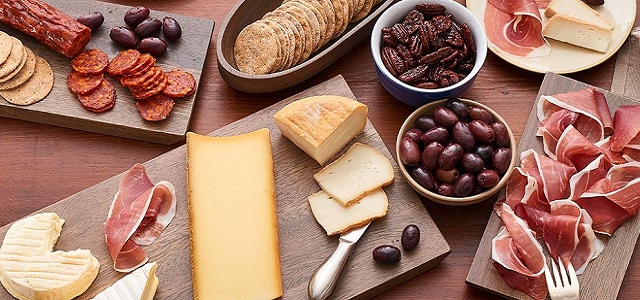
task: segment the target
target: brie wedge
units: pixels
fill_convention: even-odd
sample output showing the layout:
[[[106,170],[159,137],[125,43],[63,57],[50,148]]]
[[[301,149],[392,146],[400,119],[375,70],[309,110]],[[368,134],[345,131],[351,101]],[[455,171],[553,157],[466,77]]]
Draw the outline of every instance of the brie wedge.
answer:
[[[78,250],[65,252],[61,251],[51,252],[60,234],[64,221],[54,213],[42,213],[25,218],[14,223],[9,229],[0,248],[0,281],[7,291],[16,298],[22,300],[66,300],[71,299],[85,292],[97,276],[100,265],[97,259],[87,250]]]
[[[548,6],[544,12],[545,16],[550,18],[557,14],[567,16],[584,22],[590,24],[609,30],[613,29],[614,25],[599,13],[581,0],[553,0]]]
[[[275,121],[283,135],[314,159],[322,166],[346,145],[358,134],[363,131],[366,125],[368,110],[367,106],[357,101],[344,97],[327,95],[306,98],[292,102],[275,114]]]
[[[612,33],[610,30],[570,17],[564,15],[556,14],[548,21],[543,30],[543,36],[574,45],[585,48],[601,52],[606,53],[609,47]]]
[[[323,191],[314,194],[309,196],[308,200],[313,214],[318,223],[324,228],[328,235],[335,235],[366,224],[372,220],[385,216],[388,209],[388,200],[386,195],[382,189],[379,189],[374,192],[364,197],[357,202],[351,205],[346,207],[337,202]]]
[[[158,284],[158,279],[155,273],[157,265],[154,261],[153,263],[147,263],[133,272],[127,275],[91,299],[93,300],[152,300],[156,292]]]

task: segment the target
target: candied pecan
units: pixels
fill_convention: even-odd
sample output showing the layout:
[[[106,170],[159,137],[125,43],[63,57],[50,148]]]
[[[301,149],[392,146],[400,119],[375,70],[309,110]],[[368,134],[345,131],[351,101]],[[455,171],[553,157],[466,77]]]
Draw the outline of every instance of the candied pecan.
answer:
[[[418,35],[412,37],[412,40],[410,48],[409,47],[411,54],[415,57],[419,57],[425,54],[423,43]]]
[[[424,21],[425,19],[424,15],[418,11],[414,9],[409,12],[405,18],[404,21],[405,24],[413,24],[415,23]]]
[[[404,26],[400,23],[396,23],[392,28],[392,34],[400,43],[404,44],[408,44],[409,42],[409,34]]]
[[[447,36],[445,40],[445,43],[451,45],[455,47],[462,47],[464,44],[464,40],[458,30],[456,30],[453,26],[452,29],[449,31]]]
[[[465,74],[466,74],[470,73],[474,66],[473,64],[469,63],[460,63],[457,68],[458,73]]]
[[[406,64],[404,62],[400,57],[395,49],[390,47],[384,47],[382,51],[382,60],[387,69],[395,76],[399,74],[404,73],[408,69]]]
[[[410,23],[408,24],[404,24],[404,26],[406,30],[409,35],[413,35],[416,32],[419,25],[419,24],[414,23]]]
[[[437,64],[435,68],[431,68],[426,76],[429,80],[435,82],[439,82],[442,77],[442,73],[446,70],[445,69],[443,64]]]
[[[392,32],[392,28],[390,27],[384,27],[381,29],[381,33],[384,34],[391,34]]]
[[[428,30],[425,24],[421,24],[418,28],[418,36],[423,44],[424,52],[431,52],[431,43],[429,37]]]
[[[451,54],[441,60],[441,63],[445,63],[444,64],[448,63],[453,60],[459,55],[459,51],[458,50],[454,50]]]
[[[464,42],[460,50],[460,58],[462,59],[468,56],[468,48],[466,44]]]
[[[447,64],[446,64],[445,68],[448,70],[453,70],[458,64],[458,58],[454,58],[454,59]]]
[[[429,68],[426,64],[421,64],[416,67],[409,70],[400,75],[398,78],[399,79],[404,82],[412,82],[417,80],[426,74]]]
[[[446,57],[452,54],[454,51],[452,48],[447,46],[439,49],[431,53],[426,55],[419,60],[420,63],[431,64],[437,63],[439,62]]]
[[[435,3],[420,3],[415,6],[415,9],[421,12],[426,16],[434,16],[444,14],[446,10],[446,8],[442,5]]]
[[[446,87],[451,85],[451,83],[447,77],[442,77],[439,81],[439,86],[442,87]]]
[[[461,28],[461,33],[464,40],[467,45],[470,52],[472,53],[476,53],[476,49],[475,44],[470,28],[469,28],[467,23],[464,23]]]
[[[430,43],[430,47],[433,51],[434,50],[438,49],[437,32],[435,27],[431,21],[425,21],[424,23],[428,36]]]
[[[453,71],[450,70],[446,70],[442,72],[442,76],[447,79],[448,79],[449,83],[452,84],[458,83],[460,80],[457,73]]]
[[[428,81],[422,81],[414,84],[414,86],[418,88],[429,89],[433,89],[438,88],[438,84],[434,82]]]
[[[437,34],[442,34],[446,33],[451,29],[452,23],[453,23],[451,19],[446,17],[442,15],[438,15],[433,17],[431,21],[433,22],[433,24],[437,30]]]
[[[405,45],[399,44],[396,48],[398,54],[408,67],[408,68],[413,67],[416,65],[416,61],[413,57],[409,49]]]
[[[383,42],[392,47],[396,47],[398,45],[398,41],[390,34],[383,34],[382,37]]]

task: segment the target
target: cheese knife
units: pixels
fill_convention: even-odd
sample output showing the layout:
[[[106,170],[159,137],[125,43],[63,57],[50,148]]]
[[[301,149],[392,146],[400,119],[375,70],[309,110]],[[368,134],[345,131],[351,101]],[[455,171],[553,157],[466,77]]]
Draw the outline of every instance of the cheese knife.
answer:
[[[337,284],[340,275],[350,256],[352,249],[371,223],[370,221],[368,224],[345,233],[341,234],[338,246],[331,256],[326,259],[315,271],[310,280],[308,290],[310,300],[323,300],[328,298],[334,290]]]

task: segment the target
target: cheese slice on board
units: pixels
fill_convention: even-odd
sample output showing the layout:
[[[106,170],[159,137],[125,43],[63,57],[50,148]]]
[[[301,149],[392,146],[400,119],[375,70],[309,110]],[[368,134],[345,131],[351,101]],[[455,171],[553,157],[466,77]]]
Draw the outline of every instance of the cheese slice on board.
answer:
[[[595,25],[586,23],[580,20],[558,14],[555,15],[548,21],[543,30],[543,36],[547,37],[581,47],[601,52],[607,52],[611,39],[612,31]]]
[[[359,102],[349,98],[338,96],[325,95],[306,98],[292,102],[275,114],[275,121],[282,133],[297,146],[318,162],[322,166],[357,135],[363,131],[366,125],[368,110],[367,106]]]
[[[389,160],[383,155],[371,147],[361,143],[355,143],[348,151],[339,158],[315,174],[314,178],[323,190],[342,205],[347,206],[358,201],[363,197],[375,191],[384,186],[391,184],[394,179],[394,170]]]
[[[323,227],[329,236],[342,233],[354,228],[362,226],[375,219],[386,215],[388,208],[388,200],[386,195],[382,189],[379,189],[374,192],[364,197],[357,202],[346,207],[336,201],[323,191],[314,194],[309,196],[308,200],[313,214],[318,223]]]
[[[95,296],[92,300],[152,300],[156,292],[158,285],[158,279],[155,273],[157,266],[155,262],[151,263],[148,263],[122,278],[114,284]]]
[[[0,250],[0,281],[7,291],[16,298],[22,300],[66,300],[71,299],[85,292],[97,276],[100,266],[98,261],[88,250],[60,251],[51,252],[60,235],[64,221],[54,213],[42,213],[19,220],[12,225],[7,232]]]
[[[545,10],[544,15],[550,18],[557,14],[566,16],[591,24],[610,30],[614,28],[613,24],[599,13],[581,0],[553,0]]]
[[[273,160],[269,132],[267,128],[243,135],[228,137],[208,137],[191,133],[187,133],[187,173],[189,206],[191,226],[191,241],[194,300],[266,300],[281,297],[283,293],[281,280],[275,196]]]

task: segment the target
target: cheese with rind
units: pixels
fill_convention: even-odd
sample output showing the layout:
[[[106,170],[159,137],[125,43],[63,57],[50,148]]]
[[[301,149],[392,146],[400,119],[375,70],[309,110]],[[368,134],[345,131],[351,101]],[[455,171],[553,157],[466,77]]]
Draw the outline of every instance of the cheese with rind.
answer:
[[[553,0],[545,10],[544,15],[550,18],[557,14],[567,16],[584,22],[590,24],[610,30],[614,28],[613,24],[599,13],[581,0]]]
[[[314,194],[309,196],[308,200],[313,214],[318,223],[324,228],[328,235],[333,235],[348,231],[348,230],[362,226],[375,219],[385,216],[388,209],[388,200],[386,195],[382,189],[379,189],[374,192],[364,197],[355,203],[346,207],[336,201],[323,191]]]
[[[146,264],[127,275],[91,299],[94,300],[152,300],[156,292],[159,282],[157,276],[155,275],[157,264],[155,262]]]
[[[574,18],[559,14],[556,14],[548,21],[543,30],[543,35],[547,37],[581,47],[601,52],[607,52],[611,39],[612,31]]]

